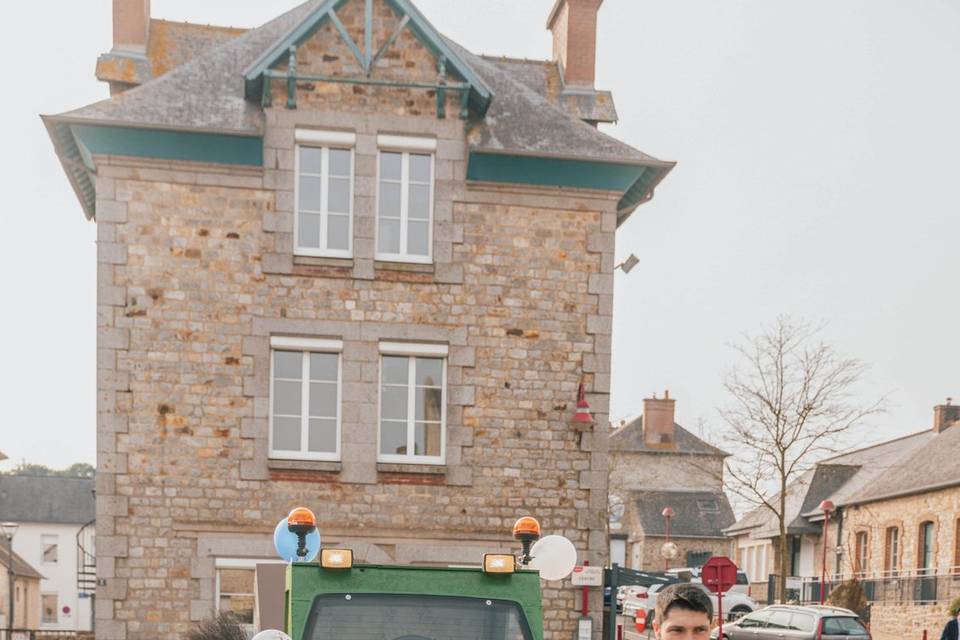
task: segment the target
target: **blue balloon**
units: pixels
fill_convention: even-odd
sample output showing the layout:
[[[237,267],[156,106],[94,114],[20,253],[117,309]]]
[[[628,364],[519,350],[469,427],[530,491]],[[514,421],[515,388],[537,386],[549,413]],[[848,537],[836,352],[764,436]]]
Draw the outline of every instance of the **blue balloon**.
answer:
[[[297,535],[289,531],[286,518],[282,518],[276,526],[274,533],[274,545],[279,556],[287,562],[301,561],[308,562],[314,561],[320,551],[321,540],[319,529],[316,528],[306,536],[307,555],[301,559],[297,555],[298,539]]]

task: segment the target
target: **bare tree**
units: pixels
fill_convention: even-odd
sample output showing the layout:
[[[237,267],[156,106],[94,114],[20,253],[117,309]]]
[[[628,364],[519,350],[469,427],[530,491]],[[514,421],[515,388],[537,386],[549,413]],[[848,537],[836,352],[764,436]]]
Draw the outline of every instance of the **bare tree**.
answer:
[[[748,505],[765,507],[776,517],[779,527],[777,560],[778,591],[782,600],[786,585],[787,532],[786,503],[788,486],[827,454],[835,452],[842,437],[849,434],[867,418],[883,411],[883,400],[867,403],[858,402],[856,388],[867,367],[862,361],[844,356],[822,340],[820,329],[808,323],[783,316],[757,336],[745,336],[742,342],[734,345],[739,361],[729,373],[724,383],[732,401],[720,413],[727,427],[726,444],[733,453],[726,466],[727,488]]]

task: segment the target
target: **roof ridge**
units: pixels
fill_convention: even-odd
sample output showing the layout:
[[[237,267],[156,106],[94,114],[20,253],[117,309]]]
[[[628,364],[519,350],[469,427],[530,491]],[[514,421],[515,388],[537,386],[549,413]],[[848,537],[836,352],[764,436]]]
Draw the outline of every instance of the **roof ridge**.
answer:
[[[820,464],[855,454],[864,452],[878,447],[885,446],[933,432],[928,429],[922,431],[916,432],[885,441],[866,446],[861,448],[848,451],[820,461],[816,464]]]
[[[179,25],[190,26],[213,29],[248,32],[259,27],[240,27],[206,24],[187,21],[170,20],[161,18],[151,18],[151,23],[155,22],[174,25]]]

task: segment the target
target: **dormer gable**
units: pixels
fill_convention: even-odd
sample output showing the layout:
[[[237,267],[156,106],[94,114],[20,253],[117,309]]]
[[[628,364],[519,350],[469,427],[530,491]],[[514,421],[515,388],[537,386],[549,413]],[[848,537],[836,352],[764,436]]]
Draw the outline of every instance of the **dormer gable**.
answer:
[[[494,96],[485,83],[424,17],[409,0],[326,0],[268,48],[244,72],[245,98],[265,106],[274,105],[280,96],[287,108],[296,108],[299,102],[323,93],[318,86],[330,84],[353,85],[352,96],[366,96],[384,89],[403,90],[416,97],[405,104],[416,109],[426,96],[435,106],[437,117],[445,117],[450,105],[456,105],[460,118],[466,118],[471,111],[482,118]]]

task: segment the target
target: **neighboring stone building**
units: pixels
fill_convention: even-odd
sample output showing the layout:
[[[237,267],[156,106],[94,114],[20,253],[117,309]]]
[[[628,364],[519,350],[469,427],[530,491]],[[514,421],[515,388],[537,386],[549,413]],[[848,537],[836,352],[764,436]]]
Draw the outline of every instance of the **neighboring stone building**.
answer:
[[[14,551],[11,557],[6,540],[0,539],[0,630],[9,628],[9,606],[10,567],[12,561],[14,584],[14,609],[13,628],[35,630],[40,628],[41,607],[40,583],[43,576],[25,560]]]
[[[722,530],[734,522],[734,515],[723,489],[723,469],[726,453],[710,445],[675,423],[675,401],[666,392],[663,399],[645,399],[643,416],[617,427],[610,435],[610,474],[609,485],[611,508],[610,532],[611,544],[611,561],[638,570],[662,570],[666,564],[660,553],[667,534],[663,510],[668,507],[673,510],[670,526],[670,539],[680,548],[680,556],[670,564],[674,567],[698,566],[714,555],[728,555],[731,543]]]
[[[42,573],[38,594],[40,615],[38,628],[43,630],[88,631],[92,629],[93,616],[91,595],[95,586],[93,559],[93,528],[95,516],[94,478],[27,475],[0,475],[0,519],[19,524],[13,543],[14,551]]]
[[[596,123],[616,120],[611,95],[593,88],[597,0],[558,0],[548,23],[554,34],[554,60],[530,61],[476,56],[440,35],[408,0],[313,0],[244,35],[181,25],[159,48],[147,1],[115,0],[115,47],[97,66],[115,94],[112,99],[44,120],[86,214],[98,224],[98,344],[97,637],[171,639],[219,608],[249,612],[255,563],[273,558],[272,527],[292,507],[302,503],[317,510],[325,543],[351,545],[360,561],[436,564],[478,563],[484,551],[514,547],[508,531],[517,516],[532,512],[548,531],[567,535],[594,566],[607,562],[607,430],[579,432],[570,423],[582,380],[598,424],[607,424],[615,231],[673,167],[597,131]],[[567,638],[577,630],[578,593],[568,584],[551,584],[544,592],[548,638]],[[598,589],[591,610],[602,610]]]
[[[960,562],[960,467],[955,463],[960,455],[960,408],[948,402],[934,408],[934,428],[827,459],[792,485],[787,494],[792,549],[795,555],[790,561],[792,585],[788,585],[788,598],[817,602],[823,554],[823,513],[818,506],[826,499],[835,506],[827,528],[827,580],[832,585],[855,576],[864,586],[870,607],[873,637],[878,640],[920,636],[925,628],[933,635],[947,618],[946,608],[960,593],[956,576]],[[729,529],[741,550],[755,540],[771,545],[776,521],[760,508]],[[774,574],[775,560],[771,548],[767,571]]]

